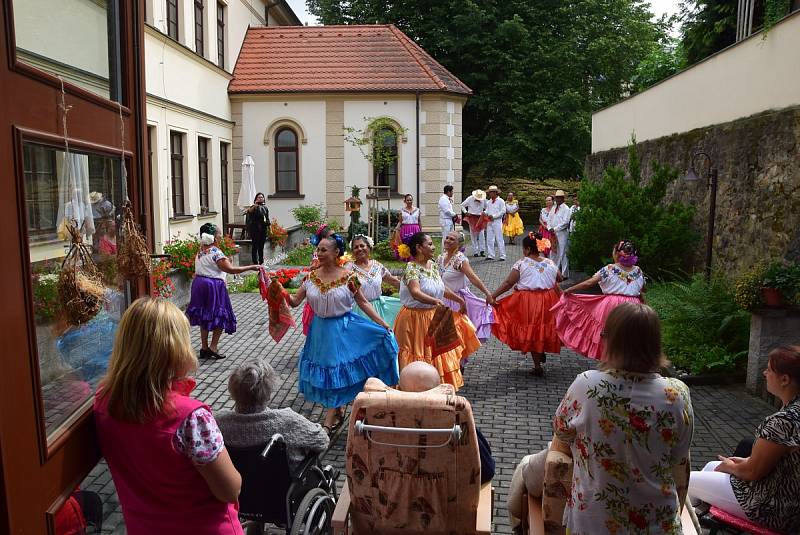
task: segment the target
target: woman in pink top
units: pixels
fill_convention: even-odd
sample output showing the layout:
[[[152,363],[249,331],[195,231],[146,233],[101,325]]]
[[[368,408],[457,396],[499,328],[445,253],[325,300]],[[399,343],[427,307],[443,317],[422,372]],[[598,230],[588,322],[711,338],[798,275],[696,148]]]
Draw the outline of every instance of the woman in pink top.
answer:
[[[185,316],[175,305],[164,299],[140,298],[130,306],[120,321],[107,374],[99,387],[94,401],[95,421],[102,454],[108,463],[119,498],[128,535],[170,534],[243,535],[236,506],[242,480],[224,447],[222,436],[208,406],[188,396],[195,383],[189,375],[196,369],[197,360],[191,346],[189,324]]]

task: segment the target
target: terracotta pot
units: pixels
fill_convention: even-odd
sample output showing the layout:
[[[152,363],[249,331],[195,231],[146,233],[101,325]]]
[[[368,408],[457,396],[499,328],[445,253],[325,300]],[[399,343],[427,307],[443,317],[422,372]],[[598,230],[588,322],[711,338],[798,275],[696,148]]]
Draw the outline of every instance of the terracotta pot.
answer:
[[[779,307],[783,306],[783,298],[781,293],[779,289],[773,288],[769,288],[765,287],[761,289],[762,294],[762,298],[765,305],[769,307]]]

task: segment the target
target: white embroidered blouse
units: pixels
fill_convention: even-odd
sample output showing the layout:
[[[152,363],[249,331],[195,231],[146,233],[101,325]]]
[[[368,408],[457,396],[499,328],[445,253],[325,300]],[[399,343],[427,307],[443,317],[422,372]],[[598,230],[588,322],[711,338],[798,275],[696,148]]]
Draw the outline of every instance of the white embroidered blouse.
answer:
[[[537,261],[528,257],[524,257],[516,262],[511,268],[520,272],[520,276],[519,280],[515,286],[515,290],[527,290],[550,289],[555,287],[558,270],[554,262],[547,258]]]
[[[645,283],[645,278],[643,272],[638,266],[634,266],[632,270],[626,272],[619,266],[615,264],[610,264],[600,269],[595,275],[600,277],[599,285],[604,294],[612,294],[630,296],[639,296]]]
[[[226,258],[225,254],[216,246],[212,246],[205,250],[201,249],[197,254],[195,261],[195,275],[211,278],[216,278],[225,281],[228,275],[218,267],[217,262],[222,259]]]
[[[444,296],[445,285],[441,278],[437,264],[429,261],[427,269],[414,262],[409,262],[406,266],[405,271],[401,280],[400,293],[400,300],[402,305],[408,308],[426,309],[435,307],[433,305],[420,302],[414,299],[409,290],[407,285],[410,281],[415,280],[419,282],[420,288],[423,293],[433,298],[441,300]]]
[[[354,303],[354,294],[360,285],[359,279],[353,272],[349,271],[337,280],[329,282],[322,282],[314,270],[302,281],[306,292],[306,298],[315,315],[323,318],[338,317],[351,311]]]
[[[468,287],[468,280],[465,274],[460,271],[463,263],[468,261],[464,254],[460,251],[455,254],[446,263],[446,253],[441,254],[437,259],[437,264],[441,273],[441,277],[446,287],[452,291],[457,292]]]
[[[404,207],[401,211],[401,221],[403,225],[412,224],[420,224],[420,213],[419,208],[413,208],[411,212],[408,212]]]
[[[361,284],[361,290],[365,298],[369,301],[373,301],[382,296],[382,287],[383,277],[390,273],[388,269],[379,262],[375,260],[370,260],[368,268],[364,269],[353,262],[346,265],[345,267],[352,270],[357,276]]]

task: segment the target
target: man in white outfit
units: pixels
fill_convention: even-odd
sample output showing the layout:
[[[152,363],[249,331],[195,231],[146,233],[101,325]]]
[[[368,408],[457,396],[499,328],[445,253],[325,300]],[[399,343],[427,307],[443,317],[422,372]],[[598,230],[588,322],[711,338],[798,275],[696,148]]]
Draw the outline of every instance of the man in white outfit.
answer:
[[[444,240],[448,233],[454,230],[455,221],[457,216],[454,210],[452,197],[454,189],[452,185],[445,185],[443,194],[438,201],[439,219],[442,232],[442,246],[443,248]]]
[[[486,213],[490,219],[486,230],[487,250],[487,258],[492,261],[495,256],[495,242],[499,251],[499,260],[504,262],[506,258],[505,245],[502,230],[503,219],[506,214],[506,205],[504,200],[499,197],[499,189],[495,184],[486,189],[489,199],[486,203]]]
[[[464,200],[461,205],[462,210],[466,213],[466,217],[469,223],[470,227],[471,240],[473,249],[473,257],[485,256],[485,232],[483,229],[479,231],[475,230],[476,226],[484,212],[486,207],[486,193],[482,190],[473,190],[471,195]]]
[[[565,193],[563,190],[557,190],[554,196],[555,205],[549,221],[550,231],[555,233],[557,240],[557,250],[554,258],[551,258],[558,268],[564,278],[569,278],[569,266],[567,254],[569,243],[569,229],[572,213],[570,207],[564,203]]]

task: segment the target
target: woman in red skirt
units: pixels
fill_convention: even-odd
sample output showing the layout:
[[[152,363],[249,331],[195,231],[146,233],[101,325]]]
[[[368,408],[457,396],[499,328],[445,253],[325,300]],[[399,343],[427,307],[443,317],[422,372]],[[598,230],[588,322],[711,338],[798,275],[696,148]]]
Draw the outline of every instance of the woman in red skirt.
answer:
[[[535,376],[543,376],[544,371],[540,364],[545,363],[545,352],[560,353],[561,343],[555,329],[554,317],[550,310],[559,300],[560,290],[557,284],[562,278],[554,262],[544,257],[541,251],[551,248],[549,241],[542,238],[541,234],[531,232],[523,239],[523,251],[525,256],[514,264],[508,277],[492,295],[494,299],[513,287],[515,291],[510,295],[498,300],[495,308],[496,322],[493,326],[493,334],[511,349],[532,354],[534,367],[531,373]]]

